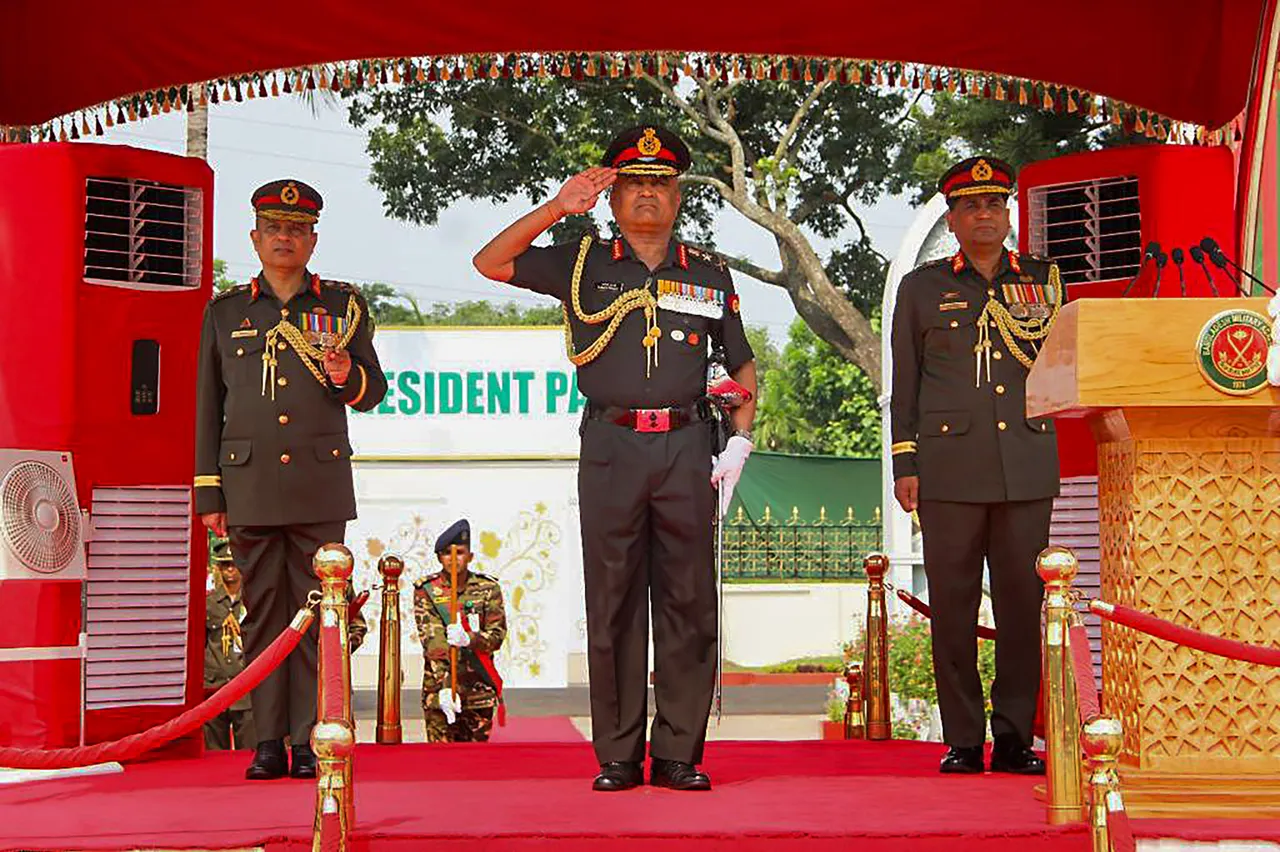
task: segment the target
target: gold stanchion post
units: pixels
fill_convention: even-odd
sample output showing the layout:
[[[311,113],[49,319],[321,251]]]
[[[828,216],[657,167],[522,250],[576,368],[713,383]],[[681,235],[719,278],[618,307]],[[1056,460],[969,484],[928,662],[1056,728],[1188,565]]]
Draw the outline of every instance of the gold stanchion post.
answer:
[[[400,603],[399,579],[404,569],[403,559],[388,553],[380,559],[378,566],[382,579],[382,606],[380,628],[379,667],[376,742],[380,744],[402,743],[401,704],[402,670],[401,660]]]
[[[353,558],[346,546],[331,543],[320,547],[313,560],[313,568],[321,583],[320,621],[321,629],[318,680],[318,700],[319,720],[312,732],[312,747],[317,756],[317,799],[313,850],[320,851],[321,824],[324,814],[341,813],[342,839],[338,850],[346,851],[349,830],[354,824],[354,791],[352,785],[351,756],[356,741],[352,715],[350,661],[348,650],[348,609],[346,590],[353,568]],[[329,660],[324,640],[325,630],[333,628],[341,651]],[[337,672],[329,670],[336,664]]]
[[[866,626],[867,632],[862,670],[864,674],[866,701],[866,735],[868,740],[887,740],[891,738],[891,724],[890,720],[887,649],[887,610],[885,596],[884,578],[888,568],[888,559],[884,554],[870,554],[864,561],[864,568],[868,581],[868,604]]]
[[[1073,613],[1071,584],[1078,572],[1077,559],[1067,548],[1052,546],[1042,551],[1037,561],[1037,571],[1045,585],[1045,634],[1042,674],[1044,686],[1046,757],[1046,797],[1049,824],[1077,823],[1083,819],[1083,803],[1079,713],[1074,677],[1074,666],[1069,645],[1069,630]]]
[[[863,697],[862,668],[860,663],[851,661],[845,665],[844,676],[849,689],[844,720],[845,733],[845,739],[863,739],[865,735],[865,722],[863,708]]]
[[[1123,741],[1123,730],[1120,722],[1114,718],[1100,717],[1089,722],[1083,727],[1082,741],[1089,763],[1089,821],[1093,852],[1113,852],[1109,823],[1112,795],[1119,797],[1119,779],[1116,768]]]

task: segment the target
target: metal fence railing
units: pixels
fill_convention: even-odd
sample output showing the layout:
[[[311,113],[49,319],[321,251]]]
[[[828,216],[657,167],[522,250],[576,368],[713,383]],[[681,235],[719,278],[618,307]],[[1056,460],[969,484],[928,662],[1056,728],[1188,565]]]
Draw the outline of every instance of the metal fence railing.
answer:
[[[863,561],[867,553],[880,550],[882,529],[880,509],[876,508],[873,520],[856,520],[853,508],[847,508],[843,520],[831,521],[824,506],[816,519],[802,519],[794,506],[788,519],[782,520],[773,515],[771,507],[766,506],[760,518],[753,518],[740,505],[736,514],[726,522],[723,549],[723,576],[726,581],[757,580],[843,580],[864,579]]]

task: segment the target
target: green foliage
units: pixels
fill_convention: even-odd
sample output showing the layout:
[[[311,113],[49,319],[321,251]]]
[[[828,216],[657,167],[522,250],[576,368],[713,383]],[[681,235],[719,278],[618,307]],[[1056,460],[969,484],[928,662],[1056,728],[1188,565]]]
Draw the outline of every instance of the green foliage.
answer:
[[[227,265],[225,260],[219,259],[214,259],[212,263],[212,276],[213,292],[220,293],[225,291],[238,284],[227,272]]]
[[[453,303],[437,302],[424,311],[412,295],[382,283],[361,285],[361,292],[365,297],[377,325],[433,326],[558,326],[563,322],[561,308],[554,306],[523,307],[514,303],[496,303],[480,300]]]
[[[846,360],[828,343],[822,340],[802,321],[797,318],[789,329],[790,339],[780,355],[779,363],[769,371],[761,392],[755,431],[758,447],[783,452],[873,457],[880,454],[880,414],[874,388],[866,376],[857,366]]]
[[[932,666],[932,649],[930,624],[928,620],[914,614],[904,619],[890,619],[887,628],[889,689],[903,702],[919,698],[929,704],[937,704],[936,684]],[[995,676],[995,642],[987,640],[978,640],[978,668],[985,699],[989,702],[991,684]],[[865,647],[865,631],[860,630],[850,649],[854,659],[862,659]]]
[[[939,93],[912,108],[898,163],[904,182],[915,189],[914,201],[919,204],[933,195],[940,176],[961,157],[988,154],[1004,160],[1019,169],[1029,163],[1066,154],[1124,144],[1142,143],[1147,141],[1137,136],[1127,136],[1101,117],[1089,118],[1087,96],[1082,96],[1078,113],[1045,111],[1042,107],[1042,89],[1028,90],[1029,104],[1023,107],[1014,100],[1005,102]]]

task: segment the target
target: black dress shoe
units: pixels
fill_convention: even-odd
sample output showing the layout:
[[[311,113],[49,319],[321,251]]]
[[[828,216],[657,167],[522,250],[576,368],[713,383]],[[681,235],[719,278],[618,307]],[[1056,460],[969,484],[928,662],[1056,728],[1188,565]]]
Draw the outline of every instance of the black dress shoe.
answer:
[[[288,765],[283,740],[264,740],[257,744],[253,760],[245,773],[245,778],[249,780],[271,780],[283,777],[288,773]]]
[[[593,781],[593,790],[610,792],[628,790],[643,784],[643,769],[639,763],[626,761],[613,761],[601,763],[600,772]]]
[[[995,740],[992,751],[990,771],[1025,775],[1045,775],[1045,763],[1037,754],[1014,735],[998,735]]]
[[[289,774],[292,778],[309,779],[317,777],[317,766],[316,757],[310,745],[294,745],[292,749],[291,762]]]
[[[712,789],[708,774],[698,770],[692,763],[654,758],[651,765],[650,784],[657,787],[665,787],[677,790],[704,791]]]
[[[940,765],[939,772],[946,774],[980,774],[984,772],[983,746],[965,747],[953,747],[949,748]]]

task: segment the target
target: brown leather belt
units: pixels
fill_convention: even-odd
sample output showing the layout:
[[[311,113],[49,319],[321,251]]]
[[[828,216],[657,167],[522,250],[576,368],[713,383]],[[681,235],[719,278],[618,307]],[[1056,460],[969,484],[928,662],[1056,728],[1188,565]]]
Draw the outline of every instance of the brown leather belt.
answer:
[[[650,409],[632,409],[613,406],[590,407],[589,412],[591,419],[601,420],[632,429],[637,432],[663,433],[673,431],[705,419],[698,405],[695,403],[684,406]]]

